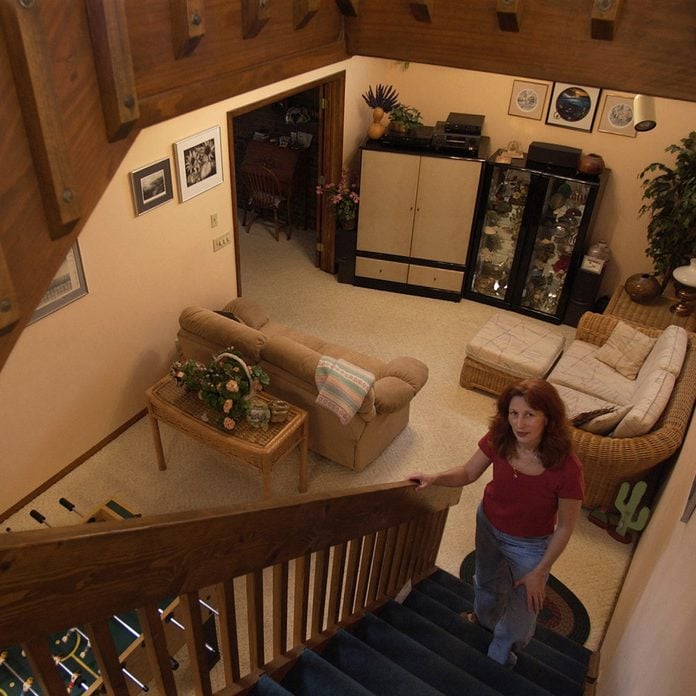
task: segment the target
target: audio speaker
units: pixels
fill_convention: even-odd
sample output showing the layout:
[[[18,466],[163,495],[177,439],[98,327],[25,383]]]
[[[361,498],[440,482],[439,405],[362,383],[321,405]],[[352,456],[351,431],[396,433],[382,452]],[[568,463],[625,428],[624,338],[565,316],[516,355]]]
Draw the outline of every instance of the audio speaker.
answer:
[[[576,170],[581,151],[580,149],[561,145],[534,141],[530,144],[526,160],[528,166],[541,165],[542,167],[553,166]]]

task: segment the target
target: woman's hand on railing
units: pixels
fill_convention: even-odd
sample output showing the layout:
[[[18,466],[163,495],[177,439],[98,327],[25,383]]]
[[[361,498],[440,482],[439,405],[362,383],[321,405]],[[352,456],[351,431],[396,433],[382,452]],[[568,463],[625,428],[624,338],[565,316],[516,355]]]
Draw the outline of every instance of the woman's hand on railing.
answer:
[[[425,488],[430,485],[435,477],[435,475],[418,472],[409,476],[407,480],[408,480],[416,484],[416,490],[421,490]]]

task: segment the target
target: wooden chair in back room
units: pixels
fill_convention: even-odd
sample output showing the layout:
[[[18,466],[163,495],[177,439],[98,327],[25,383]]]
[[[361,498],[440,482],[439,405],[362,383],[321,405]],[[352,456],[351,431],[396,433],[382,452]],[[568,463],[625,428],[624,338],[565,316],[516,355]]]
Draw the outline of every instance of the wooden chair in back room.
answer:
[[[279,241],[280,228],[285,225],[287,239],[291,238],[292,228],[288,196],[283,194],[278,178],[272,170],[264,166],[245,166],[242,170],[242,177],[245,189],[246,203],[242,225],[250,232],[253,223],[266,213],[271,213],[273,217],[272,235]],[[285,222],[281,221],[280,212],[285,216]],[[251,216],[247,226],[247,216],[250,212]]]

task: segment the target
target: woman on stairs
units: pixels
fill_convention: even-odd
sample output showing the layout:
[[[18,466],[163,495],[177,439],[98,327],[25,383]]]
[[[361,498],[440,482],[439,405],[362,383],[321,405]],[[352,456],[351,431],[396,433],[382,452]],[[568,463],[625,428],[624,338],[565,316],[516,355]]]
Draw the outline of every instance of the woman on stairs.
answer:
[[[474,613],[467,618],[492,631],[493,637],[488,649],[488,656],[506,666],[513,667],[517,660],[515,651],[524,648],[534,633],[537,616],[543,604],[546,584],[552,566],[566,547],[579,518],[584,489],[582,464],[573,452],[564,405],[555,388],[544,379],[527,379],[507,388],[498,398],[496,411],[487,434],[479,441],[477,450],[465,464],[436,474],[416,473],[409,477],[420,490],[429,485],[465,486],[479,479],[489,466],[493,465],[492,480],[486,485],[482,501],[477,510]]]

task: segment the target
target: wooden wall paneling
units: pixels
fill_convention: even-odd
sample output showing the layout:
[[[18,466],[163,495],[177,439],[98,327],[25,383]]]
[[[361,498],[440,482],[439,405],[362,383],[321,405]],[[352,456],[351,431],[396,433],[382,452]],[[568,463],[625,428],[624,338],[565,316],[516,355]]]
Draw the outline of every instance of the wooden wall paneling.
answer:
[[[139,117],[139,110],[131,54],[125,9],[121,0],[87,0],[86,5],[94,55],[108,140],[113,141],[125,137]]]
[[[359,0],[336,0],[336,4],[343,15],[348,16],[357,17],[358,15]]]
[[[416,20],[422,22],[432,22],[434,0],[421,0],[417,1],[411,1],[410,5],[412,13]]]
[[[694,16],[693,0],[667,0],[663,3],[622,2],[620,14],[620,29],[611,41],[598,41],[591,38],[588,25],[591,3],[587,1],[585,19],[572,11],[572,4],[550,0],[536,0],[524,3],[523,21],[519,32],[499,31],[493,0],[471,0],[464,4],[457,0],[437,0],[437,17],[426,33],[418,23],[397,22],[395,18],[403,14],[404,0],[382,0],[378,3],[363,3],[360,8],[360,17],[345,24],[347,43],[351,55],[362,55],[552,81],[570,82],[615,90],[690,101],[696,101],[696,43],[693,36]]]
[[[188,56],[194,51],[205,34],[205,0],[170,0],[171,23],[174,55],[178,59]]]
[[[303,29],[317,12],[319,5],[319,0],[294,0],[293,5],[293,10],[294,26],[296,30]]]
[[[594,0],[591,16],[591,35],[593,39],[609,40],[613,40],[621,0]]]
[[[2,247],[0,245],[0,335],[10,331],[20,317],[20,312],[15,290]]]
[[[242,0],[242,35],[244,39],[248,39],[256,37],[265,25],[270,20],[271,0]]]
[[[522,4],[523,0],[497,0],[496,10],[499,28],[503,31],[518,32],[520,31],[522,11]]]
[[[4,30],[17,91],[19,95],[24,120],[39,181],[43,204],[52,238],[58,238],[68,233],[81,214],[74,171],[65,139],[65,129],[56,94],[50,80],[51,67],[39,10],[39,4],[31,0],[24,0],[11,5],[4,3],[0,5]]]

